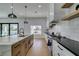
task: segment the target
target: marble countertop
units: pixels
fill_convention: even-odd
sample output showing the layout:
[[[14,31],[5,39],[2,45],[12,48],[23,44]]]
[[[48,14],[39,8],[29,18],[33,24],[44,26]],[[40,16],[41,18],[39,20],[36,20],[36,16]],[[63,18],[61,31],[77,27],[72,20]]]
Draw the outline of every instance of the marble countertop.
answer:
[[[0,45],[11,45],[21,40],[22,40],[27,37],[31,35],[26,35],[23,37],[19,37],[18,35],[14,35],[12,36],[0,37]]]

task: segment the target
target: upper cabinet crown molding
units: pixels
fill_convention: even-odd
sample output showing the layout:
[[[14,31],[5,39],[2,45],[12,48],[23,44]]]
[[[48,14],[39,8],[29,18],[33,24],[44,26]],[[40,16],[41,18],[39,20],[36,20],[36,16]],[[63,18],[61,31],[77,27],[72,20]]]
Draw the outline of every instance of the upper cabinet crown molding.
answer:
[[[69,8],[75,3],[66,3],[61,7],[64,8]]]
[[[71,13],[64,16],[62,20],[71,20],[75,18],[79,17],[79,10],[76,10]]]

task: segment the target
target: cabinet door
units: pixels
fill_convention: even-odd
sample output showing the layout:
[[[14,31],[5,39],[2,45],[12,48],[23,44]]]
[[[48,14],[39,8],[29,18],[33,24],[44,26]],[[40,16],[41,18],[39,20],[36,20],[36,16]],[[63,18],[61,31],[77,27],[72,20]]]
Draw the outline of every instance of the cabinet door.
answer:
[[[29,49],[28,42],[27,38],[25,41],[25,55],[26,55]]]
[[[13,45],[12,46],[12,55],[15,56],[20,56],[21,54],[21,44],[22,43],[18,42]]]
[[[31,46],[33,43],[33,38],[34,40],[33,35],[31,35],[29,39],[31,40]]]
[[[25,54],[25,40],[22,40],[21,45],[21,56],[25,56],[26,52]]]

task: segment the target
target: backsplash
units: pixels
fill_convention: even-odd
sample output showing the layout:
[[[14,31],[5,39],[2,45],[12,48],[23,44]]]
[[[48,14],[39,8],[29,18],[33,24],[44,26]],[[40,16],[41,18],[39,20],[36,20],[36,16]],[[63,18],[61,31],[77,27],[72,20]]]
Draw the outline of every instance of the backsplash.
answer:
[[[59,32],[60,32],[62,36],[65,36],[73,40],[79,41],[78,37],[79,39],[79,18],[77,18],[75,19],[70,21],[66,21],[58,24],[54,27],[53,26],[52,31],[56,33]]]
[[[79,41],[79,18],[72,19],[71,21],[62,21],[52,28],[51,33],[52,31],[55,32],[56,35],[57,32],[60,32],[60,33],[62,36],[65,36],[73,40]],[[58,12],[60,12],[59,9],[54,10],[56,12],[55,15],[58,20],[59,18],[58,16],[61,16],[62,18],[65,14],[69,14],[71,12],[75,11],[75,8],[78,3],[74,3],[75,4],[70,7],[70,8],[67,8],[67,9],[60,9],[65,11],[61,11],[61,13],[58,14]],[[61,4],[58,5],[58,4],[56,6],[61,8],[60,6]],[[61,14],[61,13],[63,13]],[[57,14],[56,13],[57,13]],[[63,15],[62,15],[63,14]]]

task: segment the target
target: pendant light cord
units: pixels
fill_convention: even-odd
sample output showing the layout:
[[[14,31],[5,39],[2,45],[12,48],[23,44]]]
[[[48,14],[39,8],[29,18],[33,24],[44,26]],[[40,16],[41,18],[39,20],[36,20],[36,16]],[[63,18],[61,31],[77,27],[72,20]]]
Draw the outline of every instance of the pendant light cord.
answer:
[[[27,6],[25,6],[25,21],[26,19],[26,10]]]
[[[8,15],[9,18],[17,18],[17,17],[13,12],[14,8],[13,10],[14,6],[13,8],[13,0],[12,0],[11,7],[11,11],[13,11],[9,14]]]
[[[12,14],[13,12],[13,0],[12,1],[11,6]]]
[[[28,24],[28,21],[26,21],[27,20],[26,15],[26,10],[27,6],[25,4],[24,8],[25,6],[25,21],[24,23]]]
[[[12,5],[12,9],[11,7],[12,10],[12,14],[13,12],[13,2]]]

